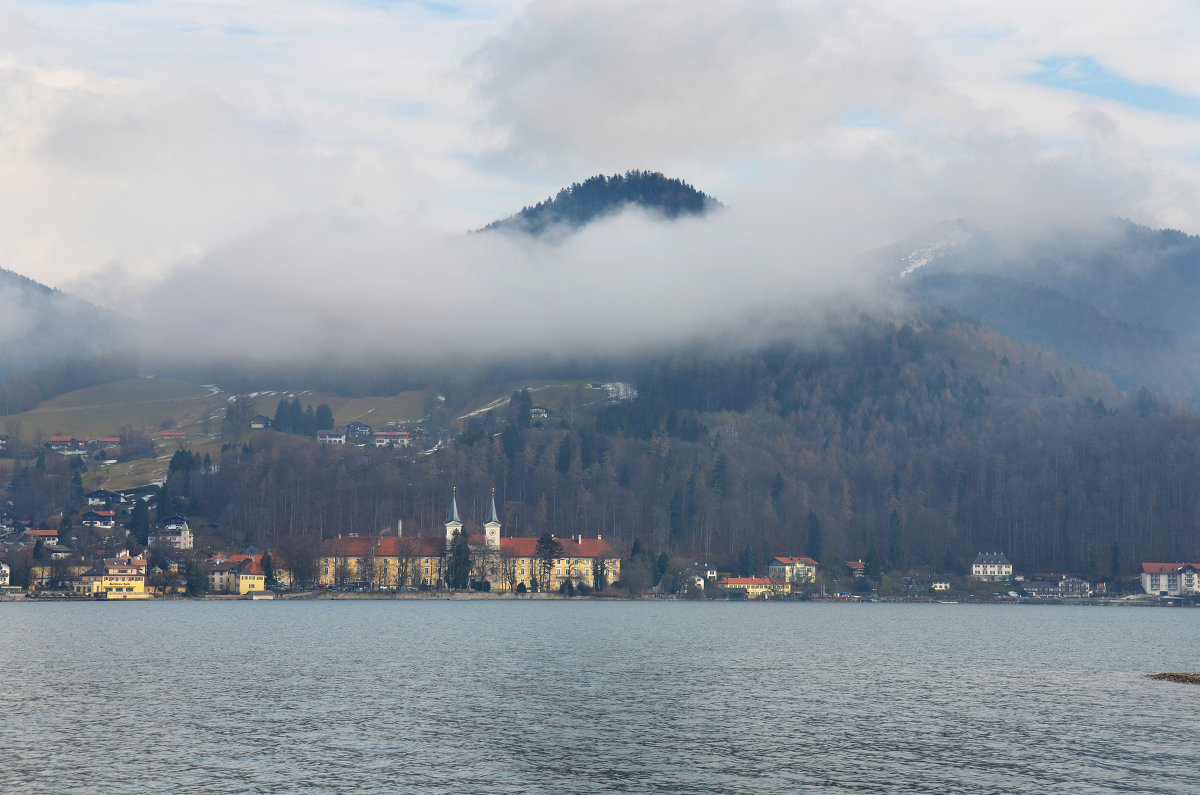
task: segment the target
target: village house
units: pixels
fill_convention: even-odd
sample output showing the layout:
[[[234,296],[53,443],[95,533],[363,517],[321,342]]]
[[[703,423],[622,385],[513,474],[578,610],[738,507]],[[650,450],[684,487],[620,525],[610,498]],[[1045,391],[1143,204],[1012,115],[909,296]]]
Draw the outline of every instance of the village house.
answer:
[[[97,438],[88,440],[87,444],[90,447],[101,450],[117,448],[120,444],[120,437],[99,437]]]
[[[221,594],[246,594],[266,590],[265,568],[262,563],[264,553],[256,552],[252,554],[215,555],[207,559],[204,564],[209,592]],[[281,558],[271,554],[272,569],[276,582],[282,585],[291,585],[292,577]]]
[[[146,563],[145,559],[124,556],[106,559],[88,571],[78,580],[71,582],[71,590],[76,593],[106,599],[143,599],[152,597],[145,589]]]
[[[161,529],[149,535],[147,544],[152,547],[159,546],[175,550],[189,550],[194,548],[194,536],[185,518],[178,516],[173,516],[165,520]]]
[[[321,444],[332,444],[345,445],[347,440],[345,432],[331,429],[326,430],[321,430],[317,432],[317,442]]]
[[[70,452],[82,450],[85,444],[82,441],[74,437],[57,435],[59,436],[52,436],[48,442],[49,448],[55,452]]]
[[[0,562],[0,587],[9,587],[11,570],[7,563]]]
[[[105,489],[99,489],[86,494],[87,504],[92,507],[122,504],[126,502],[124,496],[116,492]]]
[[[1070,575],[1058,574],[1035,574],[1033,578],[1023,586],[1023,590],[1032,598],[1054,598],[1058,599],[1075,598],[1090,598],[1092,594],[1091,583],[1081,578]]]
[[[109,510],[89,510],[82,515],[81,520],[81,525],[105,529],[110,529],[114,528],[116,523],[115,516],[115,511]]]
[[[374,447],[406,447],[410,444],[411,435],[409,431],[389,429],[375,431],[373,438]]]
[[[1156,596],[1169,596],[1174,597],[1192,595],[1200,593],[1200,563],[1175,563],[1142,563],[1141,583],[1144,593]]]
[[[521,587],[531,591],[537,581],[539,590],[554,591],[565,583],[592,586],[596,575],[602,576],[606,585],[620,579],[620,558],[602,538],[556,538],[562,549],[549,567],[544,582],[540,573],[542,563],[537,554],[538,539],[530,537],[503,537],[493,494],[489,514],[483,525],[484,534],[466,534],[472,560],[471,581],[486,584],[490,591],[510,592]],[[447,575],[447,555],[456,533],[464,531],[456,503],[456,496],[452,496],[450,512],[444,526],[444,535],[439,537],[404,537],[398,525],[397,535],[373,538],[354,535],[325,540],[319,562],[319,584],[329,586],[362,583],[369,587],[401,588],[423,586],[444,587]]]
[[[860,560],[846,560],[845,564],[847,568],[847,573],[855,578],[864,578],[866,571],[866,565],[864,561]]]
[[[814,559],[806,557],[794,557],[776,556],[768,565],[768,576],[770,580],[783,586],[785,593],[791,593],[798,587],[815,582],[817,569],[820,565]]]
[[[997,581],[1011,579],[1013,574],[1013,566],[1004,553],[984,553],[980,552],[972,565],[970,576],[974,579],[985,581]]]
[[[346,429],[346,433],[349,438],[361,438],[371,436],[372,432],[371,426],[359,421],[355,421],[347,424]]]
[[[769,598],[772,594],[773,584],[771,578],[761,577],[731,577],[718,581],[718,585],[730,596],[751,599]]]
[[[261,414],[255,416],[250,422],[250,429],[266,429],[272,427],[272,419]]]
[[[246,559],[237,563],[229,573],[229,593],[243,595],[255,592],[265,591],[265,573],[261,565],[261,556],[251,556]]]
[[[175,441],[179,442],[186,441],[187,437],[187,433],[182,431],[164,431],[162,434],[162,439],[166,441]]]
[[[57,545],[59,541],[58,532],[56,529],[44,528],[35,529],[31,528],[26,530],[16,539],[20,543],[35,543],[40,539],[45,546],[50,546]]]

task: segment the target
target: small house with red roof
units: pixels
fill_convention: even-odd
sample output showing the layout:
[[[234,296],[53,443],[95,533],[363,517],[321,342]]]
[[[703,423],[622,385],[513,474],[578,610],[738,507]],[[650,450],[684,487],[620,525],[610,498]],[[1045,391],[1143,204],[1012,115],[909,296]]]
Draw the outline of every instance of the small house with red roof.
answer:
[[[39,539],[47,546],[58,544],[59,538],[57,529],[48,529],[50,528],[38,529],[30,528],[25,530],[17,540],[20,543],[36,543]]]
[[[262,564],[263,555],[270,553],[215,555],[205,560],[204,567],[208,581],[208,590],[212,593],[243,595],[266,590],[265,570]],[[273,573],[278,581],[288,583],[292,580],[284,567],[283,560],[271,555]]]
[[[375,447],[406,447],[410,444],[411,434],[408,430],[388,429],[382,429],[374,432],[373,437],[373,442]]]

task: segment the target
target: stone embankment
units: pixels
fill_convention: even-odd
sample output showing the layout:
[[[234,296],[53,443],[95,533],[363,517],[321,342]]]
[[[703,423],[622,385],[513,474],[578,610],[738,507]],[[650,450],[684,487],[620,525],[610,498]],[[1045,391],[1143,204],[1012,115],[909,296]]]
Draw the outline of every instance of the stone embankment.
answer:
[[[1160,673],[1147,675],[1151,679],[1181,683],[1200,684],[1200,673]]]

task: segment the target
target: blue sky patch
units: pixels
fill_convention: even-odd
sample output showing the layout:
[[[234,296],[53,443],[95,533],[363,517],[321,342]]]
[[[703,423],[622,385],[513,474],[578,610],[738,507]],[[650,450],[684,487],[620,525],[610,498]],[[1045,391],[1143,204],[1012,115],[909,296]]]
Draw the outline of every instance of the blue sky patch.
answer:
[[[893,117],[878,113],[869,109],[860,108],[845,111],[842,115],[842,123],[848,126],[892,130],[900,128],[897,120]]]
[[[1027,77],[1028,82],[1053,88],[1068,90],[1154,112],[1200,118],[1200,98],[1179,93],[1162,86],[1136,84],[1107,70],[1089,56],[1057,56],[1037,61],[1042,70]]]
[[[467,18],[472,15],[467,8],[465,4],[453,2],[449,0],[352,0],[356,3],[381,8],[389,8],[399,6],[413,6],[421,8],[437,16],[454,19]]]

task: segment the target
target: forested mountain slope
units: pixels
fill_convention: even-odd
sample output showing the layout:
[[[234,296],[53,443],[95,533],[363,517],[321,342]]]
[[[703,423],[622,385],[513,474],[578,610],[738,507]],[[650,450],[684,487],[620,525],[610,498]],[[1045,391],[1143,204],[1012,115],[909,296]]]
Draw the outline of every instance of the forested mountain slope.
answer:
[[[891,571],[922,567],[959,572],[978,550],[1005,550],[1022,569],[1077,571],[1102,575],[1131,572],[1140,559],[1193,559],[1199,555],[1193,521],[1200,507],[1200,417],[1168,408],[1147,391],[1128,401],[1104,378],[1076,364],[935,311],[907,320],[864,316],[814,349],[787,342],[720,356],[697,350],[642,362],[632,374],[640,395],[593,410],[560,411],[543,423],[531,423],[520,401],[469,420],[459,441],[424,457],[370,449],[317,447],[305,440],[265,431],[226,453],[217,472],[193,476],[184,493],[228,535],[258,543],[352,532],[389,532],[402,517],[408,534],[438,534],[450,486],[457,485],[464,522],[481,522],[489,490],[495,485],[506,534],[600,534],[622,547],[636,540],[698,559],[732,562],[740,555],[809,554],[833,566],[846,557],[874,556]]]

